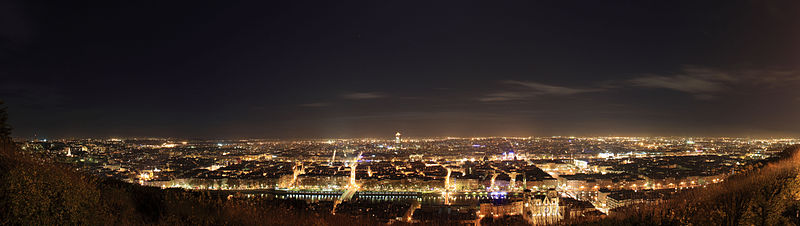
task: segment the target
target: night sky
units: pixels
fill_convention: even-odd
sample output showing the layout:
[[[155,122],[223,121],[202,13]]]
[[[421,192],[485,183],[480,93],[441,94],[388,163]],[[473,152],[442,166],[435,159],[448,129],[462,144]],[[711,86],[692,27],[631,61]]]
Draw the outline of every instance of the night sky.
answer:
[[[391,137],[398,130],[411,137],[442,136],[664,135],[715,136],[800,136],[800,2],[791,0],[657,1],[653,0],[603,1],[362,1],[252,1],[248,3],[189,1],[5,1],[0,1],[0,96],[7,104],[15,136],[28,138],[154,136],[198,138],[276,138]]]

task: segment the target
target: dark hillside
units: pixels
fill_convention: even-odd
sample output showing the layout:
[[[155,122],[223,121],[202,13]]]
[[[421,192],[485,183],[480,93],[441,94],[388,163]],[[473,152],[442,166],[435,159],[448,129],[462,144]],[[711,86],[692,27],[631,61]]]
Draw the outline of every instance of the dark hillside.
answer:
[[[784,150],[781,154],[752,166],[748,166],[747,170],[731,177],[724,182],[688,192],[659,205],[636,205],[623,208],[605,219],[579,222],[567,222],[578,225],[800,225],[800,156],[799,147],[795,146]]]
[[[353,224],[366,225],[375,223],[369,219],[346,216],[315,213],[305,211],[306,203],[301,201],[247,199],[249,200],[229,200],[204,193],[179,190],[165,190],[137,185],[109,179],[99,178],[74,171],[66,166],[33,157],[20,151],[7,139],[0,139],[0,224],[7,225],[31,224],[36,225],[72,225],[76,224],[93,225],[284,225],[349,225]]]

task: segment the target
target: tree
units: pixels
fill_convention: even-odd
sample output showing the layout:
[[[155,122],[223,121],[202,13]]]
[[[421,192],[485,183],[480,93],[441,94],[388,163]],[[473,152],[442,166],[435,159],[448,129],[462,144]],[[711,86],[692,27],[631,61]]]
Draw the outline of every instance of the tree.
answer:
[[[7,123],[8,116],[7,111],[7,107],[4,106],[4,102],[0,99],[0,139],[9,139],[11,134],[11,129],[12,129]]]

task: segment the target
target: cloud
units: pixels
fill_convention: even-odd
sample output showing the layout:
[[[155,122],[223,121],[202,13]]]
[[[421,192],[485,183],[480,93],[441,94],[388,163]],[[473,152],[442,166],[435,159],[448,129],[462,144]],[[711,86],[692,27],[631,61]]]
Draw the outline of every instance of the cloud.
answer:
[[[787,82],[800,80],[797,72],[793,71],[769,70],[760,70],[726,71],[704,67],[690,66],[684,66],[680,72],[672,75],[664,75],[648,74],[628,80],[630,84],[636,87],[667,89],[687,93],[700,100],[708,100],[715,99],[717,95],[728,90],[733,86],[743,84],[766,84],[775,85]]]
[[[528,99],[533,97],[546,95],[555,96],[564,96],[590,92],[602,91],[606,89],[596,88],[589,89],[579,88],[575,88],[551,85],[534,82],[509,80],[506,80],[501,82],[505,84],[517,85],[517,88],[524,88],[522,89],[516,89],[512,91],[500,91],[488,94],[483,97],[477,99],[480,101],[488,102],[495,101],[504,101]]]
[[[353,92],[355,93],[351,93],[343,94],[341,97],[345,99],[358,100],[372,99],[383,98],[386,96],[382,94],[375,92]]]
[[[524,99],[532,96],[532,95],[528,93],[516,92],[499,92],[495,93],[492,93],[478,99],[480,101],[488,102],[495,101],[506,101]]]
[[[727,88],[724,82],[715,80],[701,78],[690,75],[664,76],[649,75],[644,77],[636,78],[629,81],[635,86],[650,88],[659,88],[668,89],[698,95],[709,95],[723,90]]]
[[[503,82],[509,84],[520,85],[531,89],[535,93],[539,94],[556,95],[569,95],[581,93],[590,92],[600,91],[603,89],[585,89],[573,88],[558,86],[548,85],[540,83],[509,80]]]
[[[775,86],[786,85],[787,83],[800,81],[800,72],[793,70],[748,70],[741,72],[742,76],[748,78],[757,84],[762,84],[771,86]]]
[[[477,98],[478,101],[487,102],[521,100],[545,96],[566,96],[594,92],[599,92],[626,87],[633,87],[671,90],[688,94],[698,100],[713,100],[729,91],[744,87],[761,86],[776,88],[796,85],[800,80],[800,70],[754,69],[724,70],[709,67],[685,65],[678,72],[671,74],[643,74],[635,78],[624,80],[610,80],[597,83],[591,87],[585,88],[559,86],[527,81],[507,80],[499,81],[503,84],[512,85],[505,90],[499,90]]]
[[[322,107],[329,106],[332,104],[325,102],[317,102],[315,103],[311,103],[301,104],[298,106],[305,107]]]

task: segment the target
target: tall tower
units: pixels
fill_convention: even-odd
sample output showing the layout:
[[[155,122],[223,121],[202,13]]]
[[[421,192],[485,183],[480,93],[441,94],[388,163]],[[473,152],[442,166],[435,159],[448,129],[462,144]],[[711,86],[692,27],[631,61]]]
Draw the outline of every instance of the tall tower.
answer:
[[[396,144],[400,144],[401,142],[401,134],[402,133],[398,132],[394,135],[396,136],[395,142]]]

